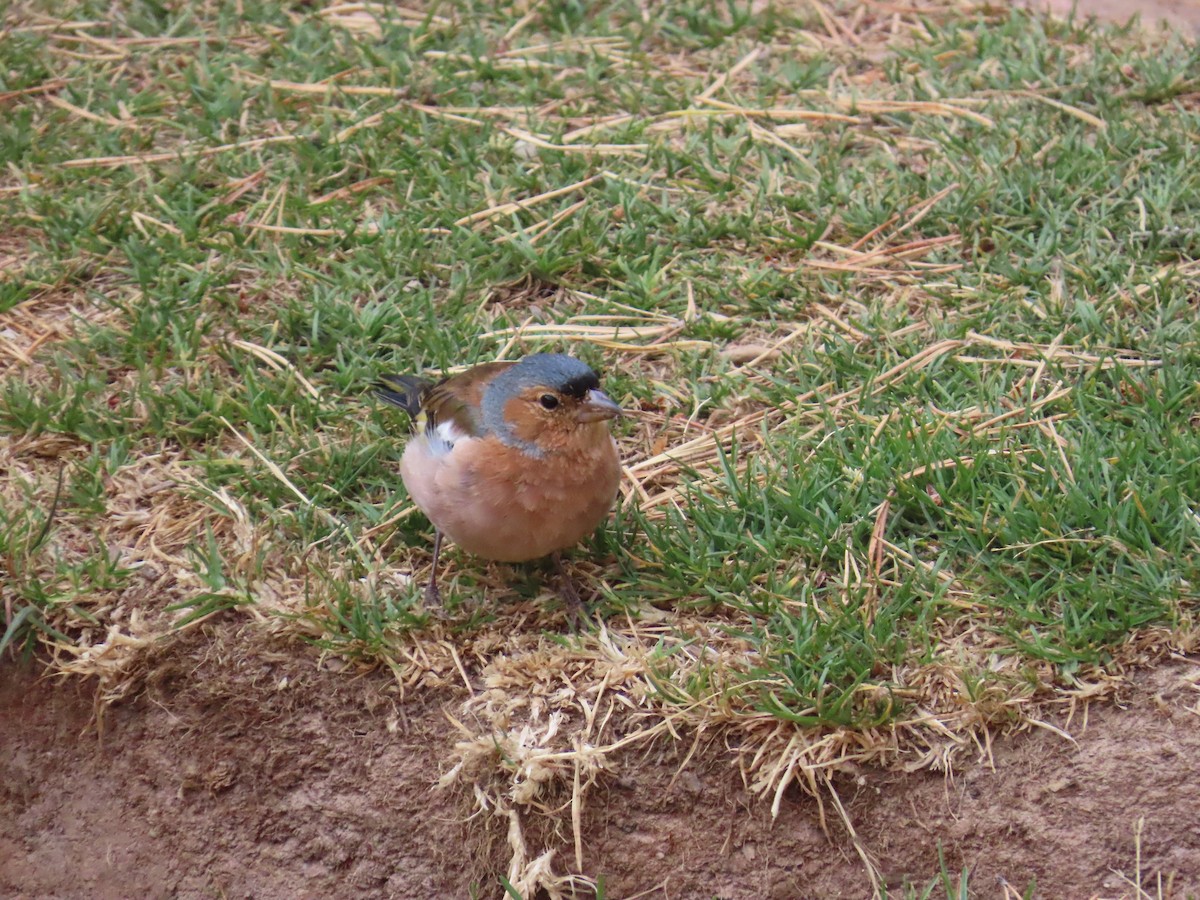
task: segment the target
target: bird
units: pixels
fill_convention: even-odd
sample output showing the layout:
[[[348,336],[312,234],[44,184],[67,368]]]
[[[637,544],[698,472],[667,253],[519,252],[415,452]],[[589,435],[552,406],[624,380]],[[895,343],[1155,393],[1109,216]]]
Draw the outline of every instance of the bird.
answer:
[[[401,478],[412,500],[435,527],[432,569],[424,594],[427,606],[442,607],[436,576],[443,539],[447,537],[468,554],[511,564],[551,556],[560,576],[560,589],[573,625],[584,605],[562,564],[561,553],[597,530],[614,504],[621,476],[619,453],[609,425],[624,412],[601,388],[599,377],[586,363],[566,354],[538,353],[516,360],[483,363],[436,382],[410,375],[381,375],[375,387],[376,397],[408,413],[414,429],[401,458]]]

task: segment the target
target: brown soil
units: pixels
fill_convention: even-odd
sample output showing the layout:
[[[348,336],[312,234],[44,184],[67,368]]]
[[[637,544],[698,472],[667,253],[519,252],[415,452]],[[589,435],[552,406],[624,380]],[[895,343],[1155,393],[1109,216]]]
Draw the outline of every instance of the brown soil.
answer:
[[[178,898],[429,897],[501,896],[497,881],[511,855],[501,820],[475,813],[473,798],[439,790],[435,786],[458,734],[446,714],[459,715],[466,692],[445,689],[403,692],[389,675],[325,671],[311,650],[294,644],[249,652],[233,630],[191,638],[136,699],[108,708],[98,736],[90,687],[81,680],[46,681],[4,663],[0,675],[0,896],[22,898],[174,897]],[[1200,894],[1200,661],[1180,659],[1134,678],[1118,706],[1097,703],[1054,725],[1068,729],[1077,743],[1047,729],[997,741],[991,754],[945,778],[942,774],[866,771],[834,780],[861,843],[890,884],[926,883],[937,874],[939,842],[952,873],[968,866],[975,896],[1004,896],[1004,881],[1022,891],[1036,880],[1038,897],[1136,896],[1131,881],[1138,866],[1150,896],[1183,897]],[[870,896],[867,871],[826,795],[827,838],[816,801],[790,787],[773,822],[768,801],[750,799],[722,741],[707,744],[679,771],[693,742],[684,734],[679,742],[618,756],[608,775],[587,795],[580,823],[585,874],[606,874],[607,896],[766,898]],[[575,854],[568,816],[552,867],[561,874],[573,868]]]

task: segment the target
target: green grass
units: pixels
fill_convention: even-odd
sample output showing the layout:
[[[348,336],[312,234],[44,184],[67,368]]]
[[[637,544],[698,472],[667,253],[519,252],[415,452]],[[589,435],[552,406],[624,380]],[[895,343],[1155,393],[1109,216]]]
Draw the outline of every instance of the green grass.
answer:
[[[862,49],[831,39],[813,14],[682,3],[648,23],[633,3],[544,5],[507,41],[518,14],[462,3],[377,22],[379,32],[345,30],[309,4],[187,5],[81,3],[53,9],[99,43],[47,25],[36,4],[13,5],[0,51],[0,226],[19,263],[0,273],[0,310],[33,328],[72,326],[24,363],[11,356],[0,389],[0,429],[12,443],[1,510],[8,649],[86,633],[147,562],[135,528],[112,519],[121,475],[169,459],[174,496],[196,515],[172,556],[181,574],[161,609],[178,626],[253,604],[284,581],[297,627],[337,650],[379,657],[427,623],[416,587],[388,576],[427,562],[429,524],[412,514],[363,543],[351,541],[406,508],[397,473],[404,420],[371,401],[367,388],[379,372],[433,369],[491,358],[507,340],[484,335],[526,320],[619,313],[622,305],[680,319],[681,328],[655,357],[578,344],[569,348],[603,369],[609,392],[645,417],[621,428],[629,461],[756,413],[711,455],[645,486],[677,500],[642,511],[631,501],[579,556],[597,559],[601,615],[638,617],[653,605],[719,621],[744,652],[732,674],[700,666],[680,675],[664,648],[660,686],[683,703],[717,686],[737,703],[803,724],[873,726],[907,714],[920,692],[912,674],[937,663],[956,667],[971,704],[1106,665],[1144,628],[1194,629],[1200,561],[1200,326],[1197,321],[1200,118],[1197,47],[1009,13],[940,12],[907,19],[899,37],[864,29]],[[473,560],[448,553],[448,584],[461,600],[495,599],[456,620],[464,635],[504,618],[536,589],[536,578],[509,590]],[[711,95],[742,110],[799,109],[827,114],[809,123],[724,111],[693,98],[759,45],[772,48]],[[515,129],[558,144],[572,129],[619,114],[592,139],[633,148],[609,155],[541,148],[514,136]],[[518,211],[459,226],[460,218],[602,175],[582,188]],[[741,367],[723,350],[745,344],[771,346],[804,326],[771,360]],[[74,159],[179,152],[158,162],[65,166]],[[852,254],[944,237],[906,259]],[[570,40],[514,63],[502,50]],[[58,460],[66,466],[54,520],[49,516]],[[238,340],[268,348],[288,363],[270,365]],[[542,234],[523,231],[585,200]],[[327,92],[267,83],[328,81]],[[247,442],[286,474],[287,484],[245,446]]]

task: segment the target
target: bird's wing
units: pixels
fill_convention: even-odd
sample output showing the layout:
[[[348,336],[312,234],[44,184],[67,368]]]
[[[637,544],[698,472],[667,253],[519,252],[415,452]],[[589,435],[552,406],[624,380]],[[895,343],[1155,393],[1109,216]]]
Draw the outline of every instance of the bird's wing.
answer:
[[[484,391],[494,377],[511,366],[513,362],[496,362],[482,364],[438,382],[422,395],[422,412],[425,417],[424,429],[432,433],[436,432],[445,436],[451,431],[459,436],[480,437],[485,433],[482,405]]]
[[[458,439],[464,437],[481,437],[485,432],[481,405],[485,388],[494,377],[515,363],[508,361],[482,364],[434,383],[412,376],[383,375],[375,393],[386,402],[404,409],[413,419],[416,432],[424,431],[431,439],[451,445]]]
[[[382,400],[405,411],[415,420],[423,406],[422,397],[432,387],[432,383],[424,379],[412,376],[384,374],[375,387],[375,395]]]

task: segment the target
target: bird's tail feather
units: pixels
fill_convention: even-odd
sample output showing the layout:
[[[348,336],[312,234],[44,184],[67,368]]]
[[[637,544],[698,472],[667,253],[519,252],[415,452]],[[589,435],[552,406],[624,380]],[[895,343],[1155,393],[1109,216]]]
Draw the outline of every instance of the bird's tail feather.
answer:
[[[422,396],[431,385],[429,381],[413,376],[385,374],[381,376],[375,387],[375,394],[382,400],[403,410],[415,418],[420,411]]]

